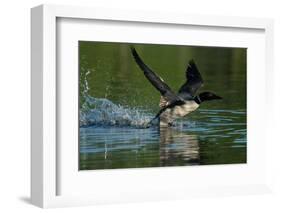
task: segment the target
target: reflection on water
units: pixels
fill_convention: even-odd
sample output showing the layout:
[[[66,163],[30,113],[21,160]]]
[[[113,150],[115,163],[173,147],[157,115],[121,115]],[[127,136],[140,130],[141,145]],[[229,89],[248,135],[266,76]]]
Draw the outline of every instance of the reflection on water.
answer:
[[[246,50],[239,48],[223,48],[160,46],[150,45],[134,45],[147,63],[151,65],[162,78],[176,91],[184,81],[184,72],[187,60],[193,58],[197,63],[205,82],[204,90],[210,90],[223,97],[223,101],[216,101],[202,104],[200,108],[183,119],[177,121],[172,128],[160,128],[155,126],[150,128],[144,128],[158,111],[159,94],[147,81],[131,57],[128,44],[121,44],[90,42],[79,42],[80,70],[80,135],[79,140],[80,153],[79,160],[80,170],[126,168],[160,167],[169,166],[200,165],[246,163],[247,137],[246,132]]]
[[[246,127],[245,123],[240,123],[240,117],[245,116],[245,112],[240,110],[235,111],[225,110],[199,110],[194,120],[188,119],[184,119],[176,122],[174,127],[170,128],[161,128],[157,127],[147,128],[141,128],[138,124],[137,126],[111,125],[105,125],[96,123],[89,126],[80,127],[80,170],[99,169],[126,168],[158,167],[164,166],[199,165],[237,163],[246,163]]]
[[[199,146],[198,137],[195,135],[190,134],[190,135],[185,133],[181,131],[176,130],[172,128],[161,128],[160,131],[160,159],[161,165],[159,166],[172,166],[180,159],[182,159],[187,164],[191,165],[195,165],[199,164]]]

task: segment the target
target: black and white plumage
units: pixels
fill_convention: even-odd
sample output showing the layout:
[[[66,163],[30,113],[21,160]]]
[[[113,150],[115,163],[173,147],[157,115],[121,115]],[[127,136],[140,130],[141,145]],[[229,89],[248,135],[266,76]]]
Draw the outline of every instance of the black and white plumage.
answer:
[[[131,51],[133,56],[136,62],[143,72],[145,76],[150,82],[161,94],[160,102],[159,106],[162,107],[153,120],[158,119],[160,126],[168,126],[172,125],[173,121],[178,118],[183,117],[192,112],[196,110],[203,101],[218,99],[222,98],[210,92],[204,92],[196,95],[197,91],[203,86],[203,80],[201,75],[194,61],[195,60],[190,60],[185,73],[186,77],[186,82],[182,85],[177,93],[173,92],[170,87],[147,66],[142,60],[134,48],[132,46]]]

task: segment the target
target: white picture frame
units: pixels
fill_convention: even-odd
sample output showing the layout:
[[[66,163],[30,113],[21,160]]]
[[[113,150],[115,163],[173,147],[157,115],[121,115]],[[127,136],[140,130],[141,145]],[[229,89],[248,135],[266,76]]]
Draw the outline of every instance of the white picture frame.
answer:
[[[273,99],[265,94],[274,86],[270,83],[273,76],[273,21],[269,19],[205,16],[201,15],[154,13],[146,11],[126,11],[107,9],[66,6],[42,5],[31,9],[31,19],[32,29],[31,33],[32,75],[32,94],[31,143],[31,199],[32,203],[43,208],[65,206],[88,205],[102,203],[127,202],[132,201],[175,199],[179,198],[214,195],[224,195],[261,193],[270,191],[270,170],[269,161],[265,161],[264,153],[257,152],[257,157],[262,157],[265,165],[253,170],[255,175],[263,174],[251,184],[246,180],[231,184],[227,183],[200,187],[196,185],[187,191],[185,187],[181,189],[177,186],[172,186],[164,190],[160,190],[162,182],[150,192],[138,192],[138,189],[124,191],[122,196],[118,193],[106,191],[102,194],[99,188],[101,194],[92,195],[82,192],[77,194],[58,194],[58,185],[62,184],[59,175],[62,169],[58,164],[59,154],[57,141],[58,137],[57,126],[58,89],[60,82],[57,78],[58,63],[57,58],[57,50],[58,22],[59,18],[67,19],[111,21],[118,21],[120,26],[124,22],[145,23],[152,23],[156,25],[169,27],[178,26],[196,26],[210,28],[226,29],[230,32],[235,29],[263,31],[264,51],[263,59],[264,63],[260,77],[256,82],[264,82],[265,87],[260,88],[262,93],[267,100],[267,104],[261,104],[256,108],[272,107]],[[272,115],[270,111],[262,117],[256,118],[265,123],[267,131],[263,138],[268,143],[271,124]],[[186,167],[178,169],[170,168],[164,171],[177,174],[169,176],[174,180],[179,173],[186,175]],[[148,173],[161,174],[153,169],[142,169],[142,173],[133,169],[128,173],[137,173],[143,177],[148,177]],[[230,172],[239,171],[251,172],[239,165],[226,169]],[[221,168],[210,167],[204,169],[204,175],[212,170],[220,172]],[[107,171],[108,174],[123,176],[117,172]],[[254,103],[255,99],[250,97],[250,101]],[[123,187],[132,188],[129,184]],[[254,89],[255,83],[250,83]],[[250,125],[254,125],[253,121]],[[102,174],[99,178],[103,178]]]

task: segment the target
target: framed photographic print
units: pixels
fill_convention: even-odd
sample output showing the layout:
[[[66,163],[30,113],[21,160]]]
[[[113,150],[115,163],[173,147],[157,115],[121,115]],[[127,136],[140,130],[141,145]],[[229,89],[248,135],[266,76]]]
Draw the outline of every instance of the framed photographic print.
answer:
[[[261,193],[270,191],[268,179],[270,172],[267,165],[265,148],[269,142],[269,133],[264,129],[269,129],[271,116],[265,109],[273,100],[266,95],[272,85],[267,84],[272,77],[272,20],[266,19],[202,16],[183,14],[167,14],[132,11],[104,10],[89,8],[44,5],[32,9],[32,163],[32,182],[31,197],[34,204],[43,207],[49,207],[124,202],[137,202],[145,200],[161,200],[205,196]],[[261,103],[262,98],[268,102]],[[255,94],[259,94],[258,101]]]

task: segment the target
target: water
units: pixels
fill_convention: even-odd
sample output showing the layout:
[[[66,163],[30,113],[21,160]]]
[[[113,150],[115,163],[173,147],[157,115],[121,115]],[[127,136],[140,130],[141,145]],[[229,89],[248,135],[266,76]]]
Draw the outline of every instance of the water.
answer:
[[[88,42],[79,42],[80,62],[80,151],[79,163],[81,170],[102,169],[155,167],[170,166],[199,165],[245,163],[247,146],[246,139],[246,50],[238,48],[214,48],[148,45],[134,45],[142,57],[175,91],[184,81],[184,73],[188,58],[193,58],[197,64],[203,77],[205,84],[201,91],[210,90],[225,98],[221,101],[216,101],[202,104],[199,109],[185,118],[178,120],[172,128],[160,128],[156,126],[145,128],[147,123],[154,117],[158,110],[159,94],[147,81],[131,57],[128,44],[123,44]]]

